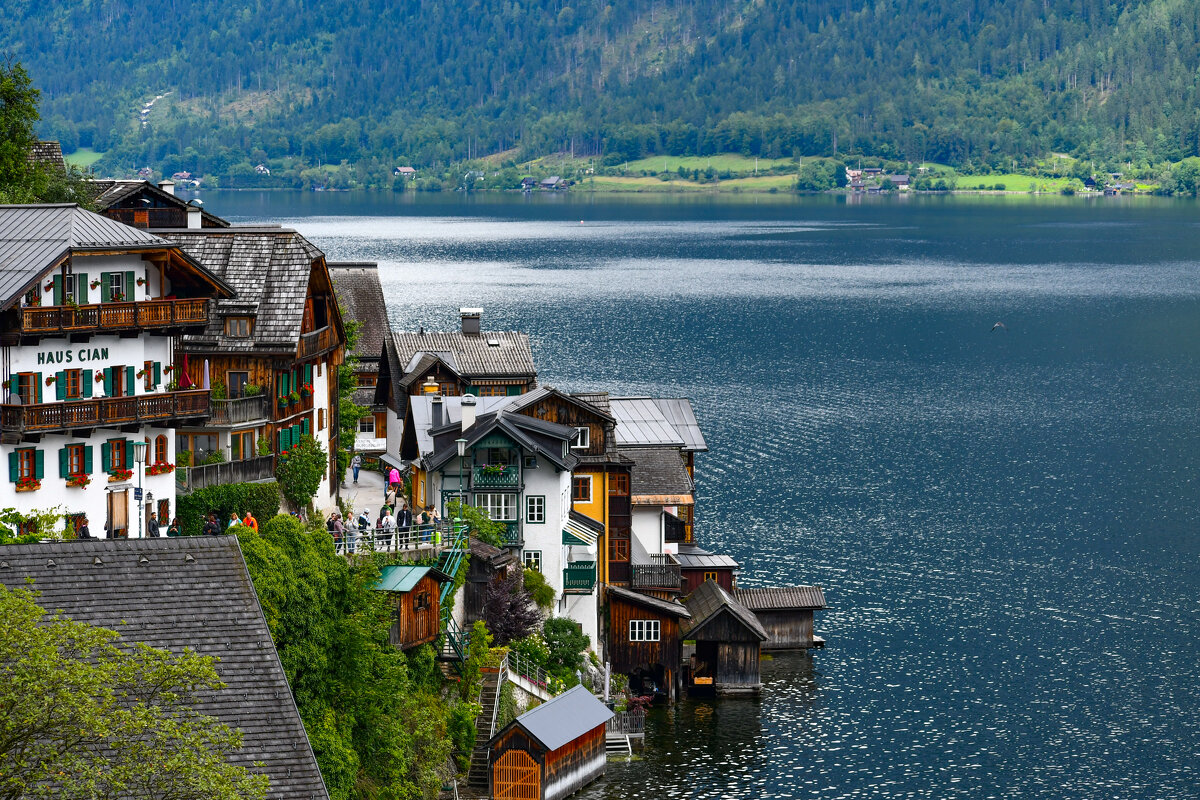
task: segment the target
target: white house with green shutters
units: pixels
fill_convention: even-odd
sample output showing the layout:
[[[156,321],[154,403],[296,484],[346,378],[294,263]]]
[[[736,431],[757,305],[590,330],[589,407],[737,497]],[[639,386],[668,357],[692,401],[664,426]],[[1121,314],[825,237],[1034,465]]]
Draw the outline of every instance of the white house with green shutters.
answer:
[[[67,204],[59,205],[0,206],[0,369],[3,375],[3,403],[0,407],[0,455],[8,464],[8,480],[0,482],[0,506],[23,513],[55,511],[69,528],[78,529],[86,516],[92,536],[138,536],[150,511],[167,519],[175,513],[174,427],[209,414],[208,391],[176,389],[175,338],[206,325],[210,298],[231,295],[233,291],[172,244],[152,234]]]

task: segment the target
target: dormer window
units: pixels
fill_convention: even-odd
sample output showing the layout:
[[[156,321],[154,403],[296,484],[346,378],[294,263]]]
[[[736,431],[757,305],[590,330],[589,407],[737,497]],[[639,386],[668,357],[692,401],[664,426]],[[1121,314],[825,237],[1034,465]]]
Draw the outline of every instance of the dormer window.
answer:
[[[575,427],[575,433],[571,440],[571,449],[588,449],[590,446],[590,427]]]
[[[247,316],[236,316],[225,318],[225,335],[231,338],[249,338],[252,330],[252,319]]]

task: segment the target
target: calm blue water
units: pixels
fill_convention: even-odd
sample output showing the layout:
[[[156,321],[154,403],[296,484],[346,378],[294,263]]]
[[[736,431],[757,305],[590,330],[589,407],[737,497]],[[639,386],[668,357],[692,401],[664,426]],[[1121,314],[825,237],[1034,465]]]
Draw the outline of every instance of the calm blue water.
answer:
[[[452,327],[461,304],[485,307],[485,327],[530,331],[542,381],[562,388],[692,397],[712,451],[698,458],[699,537],[743,563],[743,585],[816,582],[832,605],[816,622],[827,650],[764,662],[764,692],[758,701],[688,702],[657,713],[644,759],[610,766],[608,779],[583,798],[915,797],[1172,798],[1200,797],[1200,509],[1200,206],[1175,202],[918,200],[854,205],[820,199],[594,201],[587,198],[366,198],[350,195],[208,194],[208,208],[241,221],[272,219],[297,227],[335,259],[378,260],[395,327]]]

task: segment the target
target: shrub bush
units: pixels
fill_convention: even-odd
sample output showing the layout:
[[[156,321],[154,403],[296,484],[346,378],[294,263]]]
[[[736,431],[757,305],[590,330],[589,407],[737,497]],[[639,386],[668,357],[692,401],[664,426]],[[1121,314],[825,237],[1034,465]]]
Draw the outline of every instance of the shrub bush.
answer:
[[[219,523],[223,528],[231,513],[236,512],[241,516],[248,510],[262,524],[279,514],[280,498],[278,484],[239,483],[206,487],[187,495],[180,496],[177,503],[177,513],[184,535],[200,535],[203,524],[203,517],[210,512],[216,512]]]

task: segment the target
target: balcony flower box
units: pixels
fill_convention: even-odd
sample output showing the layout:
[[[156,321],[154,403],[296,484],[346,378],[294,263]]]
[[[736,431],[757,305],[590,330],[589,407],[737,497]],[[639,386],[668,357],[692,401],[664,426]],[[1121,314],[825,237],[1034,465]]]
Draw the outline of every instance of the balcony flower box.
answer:
[[[86,488],[91,482],[91,476],[84,474],[69,475],[66,480],[66,486],[69,488]]]
[[[112,483],[124,481],[131,479],[133,472],[131,469],[125,469],[118,468],[109,472],[109,482]]]
[[[31,477],[20,478],[16,483],[15,490],[18,492],[24,492],[35,491],[41,488],[41,482],[39,479]]]
[[[291,404],[295,404],[300,402],[300,395],[294,391],[289,394],[288,399]]]
[[[147,475],[171,474],[175,470],[175,466],[168,463],[160,463],[147,466]]]
[[[304,384],[300,390],[304,397],[310,397],[313,393],[313,388],[311,384]]]
[[[504,475],[506,466],[502,464],[498,464],[494,465],[482,465],[480,468],[481,473],[488,476],[496,476],[496,477]]]

